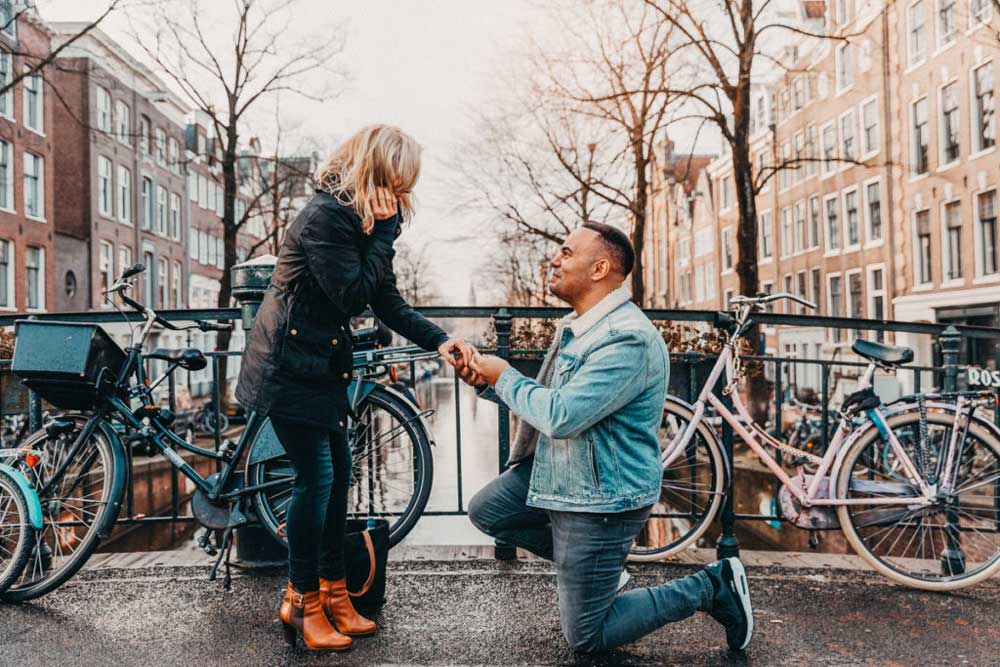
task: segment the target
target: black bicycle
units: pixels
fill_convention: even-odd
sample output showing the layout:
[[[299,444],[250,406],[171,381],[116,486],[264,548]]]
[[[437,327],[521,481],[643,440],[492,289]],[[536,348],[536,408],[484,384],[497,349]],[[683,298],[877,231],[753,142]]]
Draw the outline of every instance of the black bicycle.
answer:
[[[206,529],[198,541],[206,551],[217,555],[211,574],[213,580],[224,556],[227,564],[233,531],[256,520],[277,540],[285,545],[284,518],[292,491],[294,472],[267,419],[251,413],[237,444],[225,439],[216,451],[196,447],[172,432],[173,414],[153,401],[153,391],[179,367],[193,372],[207,367],[207,357],[198,349],[142,351],[154,325],[177,331],[197,328],[205,332],[227,330],[230,325],[196,320],[178,327],[127,295],[134,277],[146,269],[140,263],[130,268],[107,290],[144,317],[142,325],[132,329],[130,345],[123,351],[99,325],[23,319],[16,322],[16,344],[12,368],[27,386],[55,407],[70,411],[47,422],[43,429],[28,436],[9,462],[23,470],[37,492],[43,508],[43,527],[37,533],[30,560],[17,583],[2,594],[5,600],[20,601],[36,598],[54,590],[77,572],[115,525],[128,482],[126,460],[136,443],[141,451],[158,452],[194,484],[191,512]],[[426,506],[432,480],[431,434],[426,416],[404,396],[376,381],[392,371],[392,365],[437,356],[414,347],[378,349],[376,329],[353,332],[355,380],[350,387],[351,413],[348,429],[354,463],[349,511],[354,518],[381,517],[390,520],[390,545],[398,543],[413,527]],[[218,461],[219,473],[203,478],[188,461],[198,456]],[[151,359],[167,362],[166,370],[156,380],[147,379],[143,361]]]

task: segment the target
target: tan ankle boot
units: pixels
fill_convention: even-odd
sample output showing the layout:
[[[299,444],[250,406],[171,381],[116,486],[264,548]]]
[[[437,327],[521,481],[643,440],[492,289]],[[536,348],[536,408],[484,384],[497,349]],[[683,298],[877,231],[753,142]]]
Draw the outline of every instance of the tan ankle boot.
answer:
[[[324,609],[339,631],[349,636],[368,636],[374,634],[377,628],[376,623],[358,614],[354,608],[347,590],[345,579],[331,580],[320,578],[320,597]]]
[[[297,592],[289,581],[279,613],[284,629],[285,636],[290,645],[294,645],[296,634],[301,632],[305,645],[309,650],[318,651],[324,650],[341,651],[349,649],[353,643],[351,638],[339,632],[331,625],[321,604],[318,591],[303,593]]]

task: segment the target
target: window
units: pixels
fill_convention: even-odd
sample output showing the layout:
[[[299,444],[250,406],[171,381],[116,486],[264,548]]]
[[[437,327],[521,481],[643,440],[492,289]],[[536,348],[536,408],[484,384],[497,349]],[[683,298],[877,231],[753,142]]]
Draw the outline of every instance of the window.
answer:
[[[840,249],[841,239],[841,229],[839,219],[839,202],[836,194],[825,198],[826,235],[828,251],[834,251]]]
[[[96,91],[96,108],[97,120],[96,124],[99,130],[106,132],[111,132],[112,126],[112,116],[111,97],[109,92],[101,86],[97,86]]]
[[[842,147],[842,155],[845,160],[855,160],[857,156],[856,147],[856,139],[855,135],[856,121],[854,112],[853,110],[841,116],[840,123],[840,131]]]
[[[823,171],[824,174],[829,174],[835,172],[835,154],[836,134],[833,124],[828,124],[822,130]]]
[[[14,297],[14,280],[13,271],[14,267],[13,244],[10,240],[0,240],[0,308],[11,309],[15,308]]]
[[[865,155],[870,155],[876,153],[880,150],[880,125],[878,115],[878,99],[871,99],[862,104],[862,121],[863,129],[862,140],[863,144],[862,149]]]
[[[44,218],[44,159],[31,153],[24,153],[24,200],[26,216],[40,220]]]
[[[727,176],[720,179],[720,192],[721,202],[720,206],[722,211],[728,210],[732,205],[732,180],[730,176]]]
[[[198,186],[197,175],[190,170],[187,175],[187,190],[189,194],[189,198],[191,202],[198,202]]]
[[[215,212],[220,217],[224,217],[224,188],[220,185],[216,184],[215,191]],[[732,194],[731,189],[728,191],[731,205],[732,199]]]
[[[813,268],[810,273],[811,279],[811,300],[816,306],[815,314],[817,314],[822,302],[821,277],[821,270],[818,268]]]
[[[842,298],[842,290],[841,277],[838,275],[830,275],[828,278],[828,304],[829,316],[834,317],[843,317]],[[832,328],[832,338],[834,342],[840,342],[842,338],[842,330],[838,328]]]
[[[119,142],[126,144],[131,145],[130,114],[130,107],[124,102],[119,100],[115,102],[115,119],[116,135]]]
[[[773,243],[772,216],[770,211],[765,211],[759,217],[760,232],[759,234],[760,244],[759,253],[761,259],[771,258],[773,255]]]
[[[119,246],[118,256],[119,270],[123,272],[127,268],[131,267],[132,263],[132,251],[131,247],[122,245],[124,246]]]
[[[784,292],[789,293],[793,293],[793,276],[790,274],[786,274],[784,277]],[[782,304],[783,312],[787,313],[791,312],[792,307],[789,301],[783,299]]]
[[[760,284],[760,289],[762,294],[769,296],[774,293],[773,288],[773,282],[767,281],[762,281]],[[765,305],[766,312],[773,313],[774,311],[774,302],[770,302]]]
[[[12,162],[13,151],[10,143],[0,140],[0,209],[11,211],[15,209],[14,200],[14,170]]]
[[[796,295],[805,300],[808,300],[807,289],[807,275],[805,271],[799,271],[796,276]],[[798,310],[798,314],[806,314],[806,310],[805,306],[799,305]]]
[[[794,140],[794,158],[795,162],[794,169],[795,182],[801,182],[804,176],[805,140],[804,134],[800,132],[795,135]]]
[[[158,303],[161,308],[167,307],[169,303],[168,261],[168,260],[160,257],[157,261],[157,277]]]
[[[957,19],[957,15],[956,0],[937,0],[938,5],[937,18],[937,26],[938,46],[941,47],[954,41],[956,37]]]
[[[909,65],[913,65],[924,59],[926,52],[926,24],[924,0],[918,0],[910,6],[908,12],[908,26],[909,33],[908,44]]]
[[[150,126],[151,126],[149,118],[144,115],[140,116],[139,139],[140,151],[142,155],[150,155],[151,151],[150,140]]]
[[[140,221],[142,229],[148,230],[152,230],[154,217],[154,206],[153,201],[154,193],[153,181],[148,177],[141,178],[140,205]]]
[[[155,308],[159,306],[156,302],[155,298],[154,283],[154,273],[153,268],[156,264],[154,259],[154,255],[152,249],[144,249],[143,254],[143,263],[147,270],[143,272],[143,298],[147,300],[147,305],[151,308]]]
[[[781,256],[784,257],[792,254],[792,220],[790,208],[785,208],[781,210]]]
[[[930,210],[923,210],[915,213],[915,229],[917,237],[916,246],[916,272],[915,279],[918,284],[926,284],[932,282],[931,259],[931,243]]]
[[[43,97],[44,88],[41,73],[23,78],[24,116],[23,122],[26,128],[39,133],[44,132]],[[30,67],[25,65],[25,71],[30,71]]]
[[[882,239],[881,197],[880,186],[880,182],[873,182],[866,185],[865,190],[865,194],[867,214],[867,240],[869,243],[878,241]]]
[[[183,308],[182,277],[182,264],[178,261],[174,261],[172,267],[171,282],[173,294],[173,300],[174,308]]]
[[[114,281],[113,248],[111,243],[102,240],[99,244],[98,271],[99,270],[100,283],[99,287],[103,295]],[[107,302],[102,299],[102,306],[107,306]]]
[[[168,217],[167,198],[167,192],[165,188],[161,186],[157,186],[156,190],[157,196],[156,219],[156,232],[161,235],[166,236],[167,232]]]
[[[854,82],[854,47],[850,42],[846,42],[839,45],[836,52],[836,59],[837,91],[842,91],[852,86]]]
[[[844,193],[844,214],[846,229],[846,239],[845,246],[849,248],[860,243],[859,213],[858,208],[858,194],[856,189]]]
[[[155,139],[154,146],[156,163],[160,165],[165,165],[166,161],[166,136],[164,130],[161,128],[156,128],[154,133]]]
[[[713,238],[713,229],[709,228],[702,228],[695,233],[694,252],[694,257],[701,257],[712,253],[714,247]]]
[[[806,163],[805,168],[807,177],[812,177],[816,174],[817,168],[816,160],[818,155],[817,150],[817,143],[816,130],[815,126],[809,126],[806,131],[805,150]]]
[[[189,243],[189,254],[191,259],[199,260],[200,238],[200,231],[196,229],[191,229]]]
[[[979,24],[988,23],[990,19],[992,8],[992,0],[970,0],[969,8],[970,28]]]
[[[752,117],[752,123],[751,134],[764,129],[767,127],[767,117],[766,96],[763,94],[759,94],[754,101],[754,111]]]
[[[795,252],[802,252],[806,247],[807,242],[806,235],[805,203],[802,200],[794,205],[794,244]]]
[[[948,280],[957,280],[962,278],[962,232],[961,201],[954,201],[945,204],[943,211],[944,241],[944,274]]]
[[[912,174],[917,175],[927,173],[929,168],[928,151],[928,141],[929,137],[928,126],[928,119],[927,98],[923,98],[913,103],[911,112],[913,124],[912,145]]]
[[[870,267],[868,270],[868,314],[869,318],[877,320],[886,320],[886,303],[884,277],[884,271],[882,267]],[[884,332],[879,330],[876,334],[877,340],[881,342],[884,340]]]
[[[979,237],[981,249],[979,265],[981,275],[990,275],[998,273],[998,257],[1000,250],[998,246],[997,221],[996,190],[977,195],[978,205],[977,209],[979,232]]]
[[[770,191],[773,174],[771,170],[771,163],[769,151],[765,149],[758,153],[756,162],[757,170],[755,178],[761,178],[765,179],[759,193],[763,194]]]
[[[808,241],[808,247],[814,248],[819,246],[820,232],[820,205],[818,196],[812,196],[809,201],[809,218]]]
[[[791,165],[792,151],[790,142],[786,142],[782,144],[781,155],[779,179],[779,186],[781,190],[787,189],[790,185],[792,180],[791,177],[793,170]]]
[[[26,308],[32,310],[45,310],[45,265],[44,248],[29,246],[26,253],[26,279],[27,299]]]
[[[213,260],[210,256],[210,247],[214,248],[214,244],[210,244],[210,236],[203,231],[200,236],[200,240],[199,261],[204,264],[211,264]]]
[[[844,27],[848,22],[850,17],[849,14],[849,6],[850,0],[836,0],[836,13],[835,17],[837,22],[837,27]]]
[[[171,239],[181,240],[181,233],[180,210],[181,202],[180,195],[174,193],[170,193],[169,213],[170,217],[170,222],[169,226]]]
[[[13,81],[13,63],[12,54],[6,51],[0,51],[0,85],[7,86]],[[0,97],[0,114],[11,119],[14,114],[13,103],[13,89],[7,89]]]
[[[202,133],[198,131],[196,145],[198,156],[203,159],[207,159],[207,140],[206,136]]]
[[[722,231],[722,270],[727,271],[733,268],[733,227],[728,227]]]
[[[973,151],[981,151],[993,147],[995,143],[995,132],[993,112],[993,91],[991,67],[991,63],[987,63],[973,71],[973,86],[974,90],[973,111]]]
[[[959,159],[959,137],[960,127],[958,97],[958,83],[954,82],[942,88],[941,97],[941,144],[942,148],[941,161],[943,165]]]
[[[198,202],[200,207],[204,209],[209,209],[208,186],[208,180],[202,175],[198,175]]]
[[[863,317],[862,284],[861,275],[860,271],[848,274],[848,317],[857,319]]]
[[[803,77],[797,77],[792,81],[791,86],[792,108],[795,111],[802,109],[805,104],[805,91]]]
[[[181,170],[179,144],[176,138],[170,137],[168,140],[168,156],[169,166],[172,172],[179,174]]]
[[[97,196],[99,212],[102,216],[108,217],[112,216],[112,162],[103,156],[98,156],[98,179]]]
[[[225,257],[224,240],[220,237],[215,237],[216,249],[216,256],[215,267],[222,269],[225,265]],[[714,263],[709,265],[710,270],[709,274],[709,278],[714,285],[715,274]],[[714,289],[712,291],[714,294]]]
[[[131,172],[125,167],[118,165],[118,210],[119,220],[126,224],[131,224],[132,217],[131,216],[132,204],[131,191]]]

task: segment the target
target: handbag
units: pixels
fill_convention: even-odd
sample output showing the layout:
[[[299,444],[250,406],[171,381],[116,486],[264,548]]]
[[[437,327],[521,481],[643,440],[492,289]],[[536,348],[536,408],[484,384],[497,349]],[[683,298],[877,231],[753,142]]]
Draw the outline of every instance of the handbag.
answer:
[[[389,521],[382,519],[349,519],[345,530],[344,555],[347,589],[356,610],[361,614],[370,618],[378,614],[385,602],[386,580],[386,569],[389,547]]]

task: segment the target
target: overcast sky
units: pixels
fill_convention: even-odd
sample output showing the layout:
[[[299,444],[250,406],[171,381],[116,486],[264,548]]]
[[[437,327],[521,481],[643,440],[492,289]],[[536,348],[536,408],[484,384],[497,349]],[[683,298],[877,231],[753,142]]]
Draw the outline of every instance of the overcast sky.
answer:
[[[329,0],[303,0],[297,5],[304,31],[346,20],[348,34],[341,62],[352,79],[340,98],[319,105],[284,102],[282,114],[288,126],[307,136],[329,139],[344,136],[371,122],[394,123],[413,135],[425,148],[423,171],[417,190],[420,207],[414,223],[403,237],[413,243],[429,242],[444,303],[467,306],[469,287],[485,250],[471,239],[476,232],[460,212],[453,211],[445,164],[457,139],[469,126],[469,111],[492,92],[493,77],[506,53],[518,42],[536,10],[524,0],[362,0],[348,3]],[[97,16],[108,0],[38,0],[39,11],[46,20],[86,20]],[[108,18],[101,28],[137,56],[142,52],[130,37],[129,21],[120,11]]]

